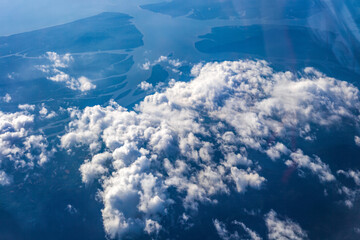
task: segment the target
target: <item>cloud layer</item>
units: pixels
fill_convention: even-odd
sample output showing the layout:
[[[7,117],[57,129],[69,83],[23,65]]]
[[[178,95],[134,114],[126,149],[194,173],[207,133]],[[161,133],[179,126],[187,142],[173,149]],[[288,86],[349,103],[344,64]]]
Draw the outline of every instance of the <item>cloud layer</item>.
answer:
[[[80,169],[84,183],[89,184],[98,179],[102,185],[100,196],[104,205],[102,213],[105,230],[108,235],[113,238],[141,231],[151,234],[157,234],[162,229],[161,218],[169,213],[170,206],[180,202],[184,212],[197,210],[198,206],[205,203],[216,204],[218,194],[244,193],[250,189],[259,189],[265,186],[267,181],[261,174],[261,162],[257,159],[252,159],[250,152],[256,152],[264,157],[263,161],[275,161],[282,158],[287,165],[295,165],[304,170],[317,176],[322,183],[336,181],[329,166],[316,156],[310,157],[300,149],[291,150],[290,139],[294,135],[310,142],[316,138],[316,132],[312,129],[335,125],[345,120],[351,124],[358,125],[360,104],[358,90],[350,84],[327,77],[311,68],[306,68],[302,73],[276,72],[264,61],[246,61],[240,61],[200,64],[193,67],[192,72],[194,79],[189,82],[172,82],[166,89],[148,96],[131,112],[112,101],[105,107],[100,106],[88,107],[81,111],[74,109],[71,114],[71,120],[66,133],[61,139],[61,147],[71,150],[76,147],[87,147],[92,155],[92,159],[86,160]],[[268,219],[275,221],[277,216],[269,213]],[[305,234],[295,230],[299,237]]]

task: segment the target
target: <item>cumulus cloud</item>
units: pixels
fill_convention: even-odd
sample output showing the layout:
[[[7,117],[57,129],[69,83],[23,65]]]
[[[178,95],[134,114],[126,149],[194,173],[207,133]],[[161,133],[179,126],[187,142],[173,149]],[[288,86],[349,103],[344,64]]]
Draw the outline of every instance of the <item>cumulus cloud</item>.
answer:
[[[55,52],[47,52],[47,57],[52,63],[54,68],[59,68],[57,67],[64,68],[68,67],[70,63],[74,61],[73,57],[68,53],[63,55],[59,55]]]
[[[55,82],[64,82],[69,89],[75,90],[79,90],[82,92],[88,91],[97,88],[89,79],[84,76],[78,77],[80,78],[75,78],[66,73],[65,73],[63,69],[66,69],[74,60],[70,54],[60,55],[54,52],[47,52],[46,58],[52,63],[49,65],[44,65],[38,66],[38,69],[49,76],[46,78]]]
[[[61,71],[57,69],[54,69],[53,71],[55,75],[48,77],[48,79],[57,82],[65,82],[67,87],[73,90],[78,90],[82,91],[82,92],[91,90],[96,88],[96,86],[95,85],[91,83],[89,79],[83,76],[76,79]]]
[[[145,81],[142,81],[138,86],[139,88],[145,91],[147,91],[153,89],[153,85]]]
[[[300,168],[304,168],[308,169],[314,174],[319,177],[320,181],[325,182],[335,181],[335,176],[332,174],[330,169],[328,165],[322,162],[320,158],[318,156],[314,156],[314,160],[308,156],[303,154],[302,150],[297,149],[297,151],[290,154],[291,160],[286,161],[287,166],[295,165]]]
[[[233,178],[235,182],[237,191],[242,192],[246,190],[248,186],[250,186],[254,188],[259,188],[265,180],[265,178],[261,177],[258,173],[249,171],[245,171],[241,169],[235,168],[237,167],[232,167],[231,170],[231,175]]]
[[[146,61],[145,63],[141,65],[141,69],[145,70],[149,70],[151,66],[152,65],[150,61]]]
[[[112,158],[112,154],[108,152],[103,152],[105,153],[100,153],[94,156],[93,157],[91,161],[87,160],[86,160],[84,164],[82,164],[80,168],[80,172],[82,173],[82,181],[87,184],[91,183],[100,176],[108,172],[108,169],[104,166],[106,162]]]
[[[183,63],[178,59],[172,59],[166,56],[160,56],[155,62],[155,64],[157,64],[162,62],[166,62],[170,64],[170,65],[174,67],[178,67],[182,66]]]
[[[345,186],[341,186],[338,190],[338,193],[344,195],[345,195],[345,200],[343,202],[348,208],[352,208],[357,196],[358,196],[359,192],[359,190],[354,190],[350,188]]]
[[[10,103],[12,99],[13,98],[9,95],[11,94],[6,93],[4,97],[1,98],[3,102],[8,103]]]
[[[36,165],[42,166],[46,162],[48,161],[50,156],[53,154],[54,150],[50,149],[47,141],[43,134],[32,129],[35,116],[26,111],[25,112],[5,113],[0,111],[0,167],[5,164],[9,165],[10,164],[16,169],[31,169]],[[0,179],[2,185],[6,185],[10,184],[11,177],[7,175],[4,171],[0,170]]]
[[[278,142],[274,146],[270,147],[266,150],[266,154],[273,160],[275,160],[281,157],[281,155],[286,154],[288,154],[290,152],[288,148],[283,144]]]
[[[18,107],[20,110],[29,111],[30,111],[30,112],[35,110],[35,105],[25,104],[22,104],[18,105]]]
[[[159,223],[153,220],[149,219],[146,220],[146,225],[144,230],[149,234],[158,234],[162,227]]]
[[[277,213],[273,210],[272,210],[266,215],[265,216],[265,221],[268,231],[268,239],[271,240],[301,240],[308,239],[307,233],[300,227],[300,225],[294,222],[290,219],[288,218],[280,219]]]
[[[83,110],[73,109],[67,132],[61,139],[61,146],[69,150],[75,147],[84,147],[89,149],[94,158],[85,161],[80,169],[84,183],[89,183],[99,178],[102,185],[101,197],[104,205],[102,213],[105,230],[110,237],[121,237],[129,232],[146,231],[147,221],[152,220],[161,224],[161,218],[168,213],[169,206],[180,199],[185,212],[198,209],[199,204],[216,204],[218,194],[245,193],[249,188],[258,189],[264,186],[267,180],[261,174],[261,167],[256,159],[252,159],[250,152],[256,152],[268,160],[289,159],[285,164],[294,164],[301,168],[307,169],[323,183],[334,181],[330,168],[317,157],[312,158],[305,155],[301,149],[292,152],[289,143],[294,134],[306,141],[312,141],[317,135],[311,128],[328,127],[343,122],[357,124],[360,106],[358,90],[353,85],[327,77],[311,68],[307,68],[303,73],[276,72],[263,61],[244,61],[199,64],[194,66],[192,70],[193,80],[189,82],[174,82],[162,91],[148,96],[136,106],[135,110],[130,111],[111,101],[108,106],[100,106],[88,107]]]
[[[183,66],[184,63],[178,59],[173,59],[167,56],[160,56],[159,58],[152,62],[151,63],[148,59],[144,64],[141,65],[141,69],[146,70],[148,70],[155,65],[160,63],[164,63],[168,65],[170,67],[174,68],[178,68],[182,66]]]
[[[49,119],[53,118],[57,116],[56,112],[54,111],[49,112],[44,103],[41,106],[41,108],[39,112],[40,116],[44,118]]]

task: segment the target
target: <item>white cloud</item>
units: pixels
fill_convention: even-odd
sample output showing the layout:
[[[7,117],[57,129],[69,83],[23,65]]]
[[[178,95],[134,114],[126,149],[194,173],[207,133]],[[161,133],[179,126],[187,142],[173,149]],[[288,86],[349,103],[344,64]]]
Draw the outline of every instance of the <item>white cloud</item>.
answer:
[[[250,237],[251,240],[261,240],[262,238],[255,232],[249,228],[242,222],[236,221],[236,220],[232,222],[235,224],[241,226],[244,230]]]
[[[39,112],[40,115],[45,116],[47,115],[48,111],[44,104],[42,104],[42,107],[40,111]]]
[[[220,238],[220,239],[225,240],[236,240],[240,239],[240,237],[236,231],[235,232],[231,234],[227,229],[225,224],[216,219],[212,221],[218,234]]]
[[[12,99],[13,98],[9,95],[11,94],[6,93],[4,97],[1,98],[3,102],[8,103],[10,103]]]
[[[69,204],[68,204],[65,209],[68,213],[73,214],[79,213],[78,212],[78,211],[73,205]]]
[[[56,69],[54,71],[55,75],[47,78],[50,80],[57,82],[65,82],[67,87],[73,90],[79,90],[83,92],[91,90],[96,88],[96,85],[92,84],[89,79],[83,76],[76,79],[76,78],[71,77],[67,74],[63,72]]]
[[[73,62],[74,61],[73,57],[69,53],[62,55],[60,55],[55,52],[47,52],[46,54],[48,59],[52,62],[53,66],[53,67],[58,68],[65,68],[69,66],[69,64]]]
[[[310,170],[311,172],[319,177],[320,181],[325,182],[335,181],[335,176],[332,174],[330,169],[328,165],[322,162],[320,158],[318,156],[314,156],[314,160],[308,156],[303,154],[302,150],[298,149],[297,151],[290,154],[291,160],[286,161],[286,164],[289,166],[296,164],[297,167],[302,168],[306,168]]]
[[[144,64],[141,65],[141,69],[145,70],[149,70],[151,66],[152,67],[160,63],[164,63],[173,68],[178,68],[182,66],[183,66],[184,62],[183,62],[178,59],[173,59],[167,56],[160,56],[159,58],[152,62],[151,63],[148,59]]]
[[[12,181],[11,177],[10,177],[2,170],[0,170],[0,185],[4,186],[9,185],[10,185]]]
[[[52,111],[47,115],[45,117],[46,119],[50,119],[56,117],[57,115],[58,114],[54,111]]]
[[[41,117],[42,118],[50,119],[58,115],[57,114],[55,111],[48,112],[50,111],[46,108],[46,107],[44,103],[42,103],[39,111],[39,114]],[[36,107],[35,105],[25,104],[19,104],[18,107],[21,110],[25,111],[29,113],[30,112],[34,112]]]
[[[81,165],[80,170],[82,174],[82,181],[87,184],[92,183],[95,179],[104,174],[108,172],[108,169],[103,166],[106,162],[106,161],[110,160],[112,155],[107,152],[103,152],[105,153],[101,153],[94,156],[91,161],[85,161],[85,163]]]
[[[145,91],[147,91],[153,89],[153,85],[145,81],[142,81],[138,86],[139,88]]]
[[[356,185],[360,186],[360,171],[358,170],[351,170],[351,169],[347,171],[342,170],[338,170],[337,173],[340,174],[341,174],[349,178],[352,178]]]
[[[248,236],[247,237],[239,235],[240,234],[236,231],[235,231],[232,233],[230,233],[225,224],[217,219],[216,219],[212,221],[214,222],[213,223],[218,235],[219,235],[220,239],[225,240],[236,240],[243,239],[260,240],[262,239],[258,234],[249,228],[243,223],[235,220],[231,223],[242,227],[245,232]]]
[[[71,121],[65,135],[61,139],[62,148],[85,147],[94,155],[92,160],[87,160],[80,169],[84,182],[89,183],[96,179],[101,179],[102,189],[101,196],[104,206],[102,213],[105,230],[110,237],[122,236],[130,232],[145,230],[148,219],[154,219],[160,224],[161,217],[168,213],[169,206],[180,199],[186,211],[196,210],[201,203],[217,204],[216,196],[220,194],[229,194],[233,191],[244,193],[249,188],[258,189],[263,186],[266,180],[261,174],[259,162],[249,157],[248,150],[255,151],[268,159],[291,158],[286,164],[296,164],[300,167],[308,169],[324,183],[335,180],[328,166],[317,157],[311,158],[303,154],[301,150],[292,153],[286,145],[294,134],[306,140],[310,140],[317,136],[310,126],[315,126],[319,129],[341,123],[345,119],[350,123],[358,124],[359,118],[354,113],[360,109],[359,92],[353,85],[327,77],[310,68],[298,76],[289,72],[274,72],[265,61],[236,61],[229,62],[201,64],[194,66],[192,72],[194,79],[189,82],[173,82],[161,92],[157,92],[146,97],[133,111],[129,111],[112,101],[105,107],[100,106],[88,107],[81,111],[74,109],[71,114]],[[179,196],[175,200],[170,197],[169,188],[174,189]]]
[[[265,216],[265,221],[268,231],[268,236],[269,240],[301,240],[308,239],[307,233],[300,227],[300,225],[287,218],[281,219],[278,217],[277,213],[273,210],[272,210],[266,215]]]
[[[7,165],[11,164],[15,169],[22,168],[31,169],[36,165],[41,166],[50,159],[48,158],[53,155],[54,150],[50,150],[46,138],[40,133],[33,130],[32,126],[34,122],[34,115],[30,114],[26,111],[25,112],[5,113],[0,111],[0,167],[6,163]],[[8,184],[10,183],[10,177],[3,171],[1,170],[1,182]]]
[[[141,69],[145,70],[149,70],[151,66],[152,65],[150,61],[146,61],[143,65],[142,63]]]
[[[232,167],[231,170],[231,175],[235,182],[237,191],[240,192],[244,192],[249,185],[253,188],[260,188],[260,187],[265,180],[265,178],[260,176],[259,174],[253,171],[246,170],[235,168],[237,167]]]
[[[165,56],[160,56],[155,62],[155,64],[162,63],[160,62],[165,62],[169,64],[174,67],[181,67],[183,65],[183,61],[182,63],[179,59],[173,59],[169,57]]]
[[[9,73],[7,74],[7,78],[13,80],[14,78],[15,73],[13,71],[12,73]]]
[[[360,147],[360,137],[359,136],[355,136],[354,139],[356,145]]]
[[[37,68],[44,73],[50,75],[46,78],[55,82],[64,82],[69,89],[75,90],[79,90],[83,92],[91,90],[97,88],[89,79],[84,76],[77,78],[71,77],[69,74],[65,73],[63,69],[67,68],[74,60],[70,54],[60,55],[54,52],[47,52],[46,58],[52,63],[49,65],[42,65]]]
[[[146,220],[146,225],[144,230],[149,234],[154,234],[152,233],[158,234],[162,227],[159,223],[153,220],[149,219]]]
[[[283,144],[278,142],[275,146],[268,148],[268,150],[266,150],[266,154],[273,160],[275,160],[281,157],[282,154],[287,154],[291,151]]]
[[[341,186],[338,190],[338,193],[341,194],[345,195],[345,199],[343,203],[349,208],[352,208],[358,194],[359,194],[359,190],[353,190],[345,186]]]
[[[77,89],[83,92],[86,91],[88,91],[96,88],[96,85],[92,84],[89,79],[83,76],[77,79],[77,82],[72,83],[71,88],[72,90]]]
[[[28,111],[34,111],[35,109],[35,105],[24,104],[20,104],[19,106],[18,104],[18,108],[21,110]]]
[[[353,180],[353,181],[356,185],[356,186],[352,188],[344,186],[341,186],[338,190],[339,193],[345,195],[345,198],[344,203],[348,208],[352,208],[360,192],[360,172],[359,170],[355,170],[349,169],[348,171],[340,170],[337,171],[337,174],[342,175]]]

